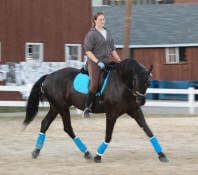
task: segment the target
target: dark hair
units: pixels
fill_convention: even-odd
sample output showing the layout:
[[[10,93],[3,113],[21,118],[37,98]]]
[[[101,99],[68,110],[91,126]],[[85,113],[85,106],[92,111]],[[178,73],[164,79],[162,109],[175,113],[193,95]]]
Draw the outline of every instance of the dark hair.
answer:
[[[95,27],[96,23],[95,25],[95,20],[97,20],[98,16],[103,15],[104,16],[106,15],[102,12],[98,12],[93,16],[92,21],[92,27]]]

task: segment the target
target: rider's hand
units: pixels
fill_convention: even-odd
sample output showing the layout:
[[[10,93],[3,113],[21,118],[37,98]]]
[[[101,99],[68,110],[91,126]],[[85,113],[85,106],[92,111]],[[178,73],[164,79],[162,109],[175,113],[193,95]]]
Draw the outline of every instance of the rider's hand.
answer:
[[[103,62],[99,61],[98,60],[97,65],[101,68],[99,69],[104,69],[105,68],[105,64]]]

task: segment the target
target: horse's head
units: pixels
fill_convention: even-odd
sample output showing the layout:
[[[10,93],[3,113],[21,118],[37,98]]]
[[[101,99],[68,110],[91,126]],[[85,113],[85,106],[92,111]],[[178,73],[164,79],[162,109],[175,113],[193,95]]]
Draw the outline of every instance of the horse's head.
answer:
[[[133,94],[136,98],[136,103],[140,106],[145,104],[145,100],[146,92],[147,88],[148,88],[151,77],[151,72],[153,68],[154,67],[150,66],[149,70],[147,70],[144,68],[140,71],[135,74],[133,80],[132,85],[132,89],[131,89]]]
[[[149,82],[151,78],[151,72],[153,67],[151,66],[149,69],[149,70],[145,68],[145,66],[137,62],[136,60],[132,59],[126,59],[121,62],[119,66],[119,74],[122,78],[123,82],[126,84],[127,88],[136,98],[136,104],[139,106],[144,105],[145,101],[146,91],[149,85]]]

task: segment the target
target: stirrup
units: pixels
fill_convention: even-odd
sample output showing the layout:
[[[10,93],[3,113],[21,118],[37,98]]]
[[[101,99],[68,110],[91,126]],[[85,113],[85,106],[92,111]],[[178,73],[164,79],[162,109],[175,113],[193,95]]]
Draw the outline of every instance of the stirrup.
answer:
[[[86,107],[84,111],[83,112],[83,117],[85,118],[89,118],[90,116],[91,109],[87,107],[87,109]]]

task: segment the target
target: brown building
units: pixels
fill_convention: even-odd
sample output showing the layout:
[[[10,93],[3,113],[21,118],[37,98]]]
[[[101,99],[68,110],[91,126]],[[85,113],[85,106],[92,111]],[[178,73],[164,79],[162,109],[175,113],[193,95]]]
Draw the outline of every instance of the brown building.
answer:
[[[133,4],[136,5],[151,4],[166,4],[181,3],[197,3],[198,1],[198,0],[133,0]],[[92,0],[93,4],[93,5],[97,6],[96,5],[100,6],[98,5],[124,5],[126,4],[126,0]]]
[[[43,75],[42,68],[46,62],[64,62],[70,60],[83,60],[84,53],[82,44],[85,34],[90,29],[90,20],[92,13],[91,0],[57,0],[0,0],[0,65],[8,62],[12,62],[16,63],[25,62],[24,64],[30,60],[34,60],[39,62],[37,66]],[[131,57],[135,58],[148,67],[154,64],[153,79],[158,80],[174,80],[193,81],[198,80],[198,71],[197,67],[198,63],[198,29],[198,25],[197,21],[198,17],[198,4],[185,4],[178,1],[173,4],[160,4],[133,6],[132,24],[129,48]],[[107,20],[106,27],[110,29],[115,39],[115,43],[121,56],[123,45],[124,22],[125,10],[124,6],[104,6],[102,7],[94,7],[92,12],[101,11],[105,12]],[[13,95],[0,93],[1,99],[11,99]],[[31,75],[38,71],[24,69],[29,79]],[[18,95],[17,99],[21,99],[21,95]],[[29,67],[28,63],[25,67]],[[35,77],[38,78],[40,74]]]
[[[174,0],[175,3],[198,3],[198,0]]]
[[[23,0],[0,0],[0,71],[1,75],[0,80],[0,84],[5,84],[12,83],[17,84],[16,77],[19,77],[14,69],[18,67],[25,78],[21,79],[20,83],[25,84],[32,83],[42,75],[48,73],[51,68],[59,69],[65,65],[65,61],[72,60],[79,62],[83,60],[83,43],[84,37],[90,27],[91,23],[90,21],[92,13],[91,0]],[[21,93],[12,92],[0,92],[0,100],[22,99]],[[53,64],[50,62],[58,62],[50,67],[46,64]],[[23,82],[28,81],[30,82]]]
[[[198,63],[198,25],[197,21],[198,17],[198,3],[192,4],[177,3],[179,4],[161,4],[133,6],[132,15],[132,22],[130,40],[129,48],[131,57],[135,58],[148,67],[152,64],[154,66],[153,79],[160,80],[176,80],[191,81],[198,80],[198,71],[197,67]],[[124,6],[105,6],[101,7],[95,7],[93,11],[105,11],[107,19],[106,26],[111,30],[114,37],[117,48],[119,48],[120,53],[122,52],[123,44],[124,22],[125,10]]]
[[[87,32],[90,26],[91,10],[91,0],[77,0],[79,1],[70,0],[0,0],[0,64],[7,62],[13,62],[26,61],[26,59],[40,59],[43,61],[60,61],[64,62],[67,58],[66,57],[66,47],[69,46],[68,49],[71,49],[70,46],[80,46],[79,52],[81,50],[80,57],[82,54],[82,49],[81,49],[85,33]]]

